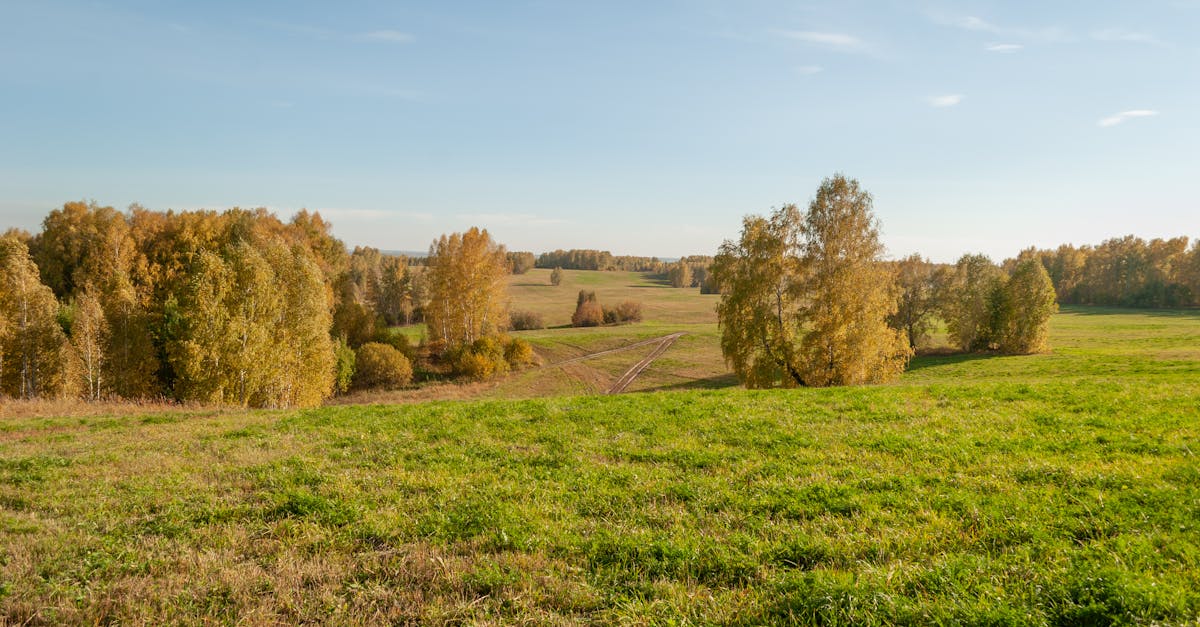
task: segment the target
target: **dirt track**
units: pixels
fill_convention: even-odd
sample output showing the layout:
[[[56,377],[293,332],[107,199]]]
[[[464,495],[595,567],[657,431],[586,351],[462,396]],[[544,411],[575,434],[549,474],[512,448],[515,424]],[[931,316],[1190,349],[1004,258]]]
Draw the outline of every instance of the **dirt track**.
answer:
[[[608,390],[607,394],[617,394],[625,391],[638,375],[660,356],[680,337],[685,334],[682,331],[664,336],[641,341],[627,345],[564,360],[550,365],[550,367],[560,366],[648,345],[657,343],[658,345],[653,351],[623,374],[612,387]]]
[[[683,333],[676,333],[661,338],[660,344],[649,354],[643,359],[628,370],[622,376],[609,390],[607,394],[616,394],[624,392],[637,376],[648,367],[651,363],[665,352]]]

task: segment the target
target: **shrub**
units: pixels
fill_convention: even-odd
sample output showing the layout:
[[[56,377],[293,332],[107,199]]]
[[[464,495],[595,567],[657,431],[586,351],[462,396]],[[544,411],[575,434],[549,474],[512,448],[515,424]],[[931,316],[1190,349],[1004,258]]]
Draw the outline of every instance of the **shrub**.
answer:
[[[587,327],[600,326],[604,321],[604,313],[600,304],[594,300],[580,303],[572,317],[572,325],[576,327]]]
[[[561,267],[555,267],[550,275],[550,281],[552,285],[557,286],[561,284],[563,276],[563,271]]]
[[[510,370],[509,362],[506,358],[506,349],[504,339],[493,336],[481,338],[470,344],[462,344],[450,350],[447,354],[449,364],[454,374],[476,380],[486,380],[506,373]]]
[[[356,355],[354,350],[341,340],[336,340],[335,345],[335,394],[343,394],[349,390],[355,374],[356,366]]]
[[[544,317],[539,313],[528,311],[515,311],[510,314],[510,329],[518,331],[526,330],[545,329]]]
[[[516,367],[529,364],[534,363],[534,354],[532,346],[529,342],[520,338],[513,338],[506,345],[504,351],[504,357],[511,367]]]
[[[643,320],[642,309],[642,304],[637,301],[626,300],[617,305],[615,309],[617,322],[639,322]]]
[[[356,356],[354,381],[356,386],[362,388],[374,388],[395,389],[408,384],[412,377],[412,369],[410,361],[398,350],[391,345],[374,342],[363,344],[358,350]]]

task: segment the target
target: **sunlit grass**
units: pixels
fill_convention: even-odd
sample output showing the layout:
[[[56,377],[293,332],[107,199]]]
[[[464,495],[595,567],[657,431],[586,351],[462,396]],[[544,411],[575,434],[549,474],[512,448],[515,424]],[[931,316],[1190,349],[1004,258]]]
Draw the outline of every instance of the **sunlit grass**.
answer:
[[[335,407],[299,412],[191,412],[6,420],[0,433],[0,606],[9,623],[152,622],[676,622],[760,624],[792,620],[830,624],[1079,624],[1186,623],[1200,614],[1200,361],[1179,357],[1196,346],[1200,323],[1195,315],[1069,310],[1054,319],[1052,354],[1027,357],[922,357],[897,385],[827,390],[686,392],[397,406]]]

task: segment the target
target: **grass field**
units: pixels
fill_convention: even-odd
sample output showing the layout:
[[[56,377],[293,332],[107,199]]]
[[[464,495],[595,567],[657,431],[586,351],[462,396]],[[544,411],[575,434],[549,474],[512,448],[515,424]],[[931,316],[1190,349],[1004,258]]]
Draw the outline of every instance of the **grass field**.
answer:
[[[784,392],[725,390],[376,406],[342,406],[295,412],[210,412],[6,419],[0,426],[0,615],[12,624],[216,622],[446,623],[759,624],[792,621],[821,624],[1195,624],[1200,615],[1200,322],[1199,314],[1073,309],[1052,320],[1053,353],[1028,357],[922,356],[896,385]],[[644,325],[651,336],[666,327],[652,319]],[[578,343],[563,328],[560,344]]]

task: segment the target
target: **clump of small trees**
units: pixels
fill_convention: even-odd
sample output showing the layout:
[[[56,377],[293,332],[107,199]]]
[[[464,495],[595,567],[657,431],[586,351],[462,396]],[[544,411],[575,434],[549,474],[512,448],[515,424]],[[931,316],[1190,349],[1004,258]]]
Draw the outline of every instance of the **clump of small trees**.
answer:
[[[611,308],[602,305],[598,300],[594,291],[582,290],[578,293],[576,309],[572,316],[572,326],[579,327],[593,327],[608,324],[620,324],[642,321],[642,307],[640,302],[626,300]]]
[[[364,246],[348,251],[319,214],[301,211],[285,222],[265,210],[155,212],[134,205],[126,213],[93,203],[73,202],[49,213],[36,236],[13,230],[0,235],[0,395],[22,398],[77,396],[88,400],[166,398],[180,401],[262,407],[311,406],[356,387],[408,385],[419,356],[390,326],[427,320],[431,342],[419,352],[422,359],[440,359],[448,349],[497,336],[508,325],[503,276],[529,268],[535,260],[530,252],[507,255],[479,229],[440,238],[426,267],[410,265],[409,260]],[[528,362],[527,348],[504,341],[499,351],[507,364]]]
[[[544,317],[540,313],[529,311],[515,311],[510,314],[510,328],[515,331],[545,329]]]
[[[1010,276],[983,255],[965,255],[951,268],[943,271],[939,278],[936,298],[941,316],[946,323],[950,339],[960,349],[966,351],[996,350],[1010,354],[1028,354],[1046,350],[1049,319],[1058,309],[1053,285],[1044,266],[1034,258],[1017,263]]]
[[[465,232],[444,235],[431,246],[428,262],[430,297],[426,312],[431,351],[448,365],[453,374],[479,380],[487,379],[506,373],[512,368],[532,362],[532,348],[523,340],[501,335],[510,320],[507,309],[505,277],[509,271],[508,258],[503,247],[495,243],[488,232],[474,227]]]

